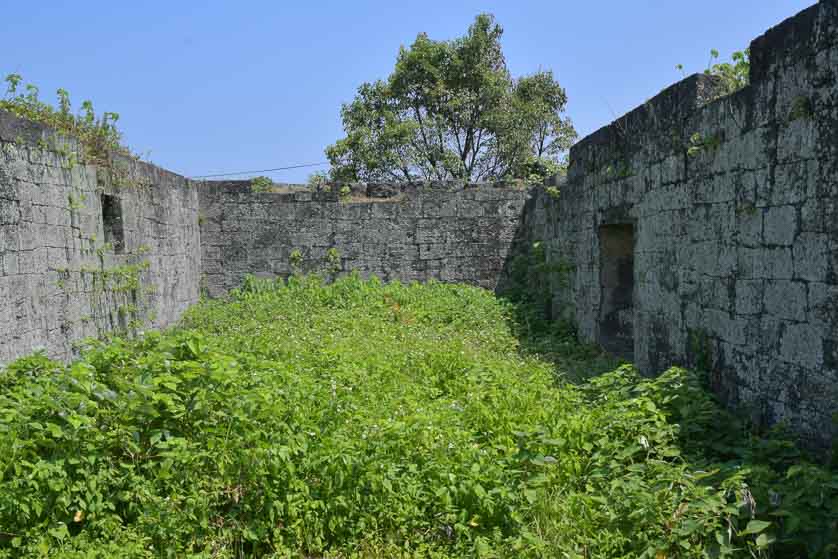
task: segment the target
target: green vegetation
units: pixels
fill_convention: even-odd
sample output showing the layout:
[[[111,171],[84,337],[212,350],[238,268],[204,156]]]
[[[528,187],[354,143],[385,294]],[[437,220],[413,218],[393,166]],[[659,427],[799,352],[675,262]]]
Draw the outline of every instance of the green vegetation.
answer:
[[[747,86],[750,82],[750,50],[737,51],[732,54],[730,62],[716,62],[720,55],[717,49],[711,49],[709,61],[704,73],[717,78],[719,85],[715,98],[720,98],[731,94]],[[675,68],[684,74],[684,65],[678,64]]]
[[[307,179],[307,186],[313,189],[318,190],[327,190],[330,188],[329,181],[329,176],[328,172],[324,171],[317,171],[310,174]]]
[[[812,118],[814,112],[812,100],[808,97],[804,96],[798,96],[793,99],[791,108],[789,114],[789,121],[792,121],[800,119],[808,119]]]
[[[699,133],[695,133],[690,136],[689,144],[686,151],[687,155],[691,157],[695,157],[702,153],[714,152],[720,148],[722,142],[720,135],[704,136]]]
[[[326,255],[326,272],[331,279],[342,270],[342,258],[340,252],[337,248],[333,247],[327,250]]]
[[[714,63],[719,57],[719,51],[712,49],[710,55],[710,62],[705,72],[706,74],[717,77],[721,86],[718,96],[720,97],[731,94],[743,88],[749,84],[750,78],[750,53],[749,49],[734,52],[731,56],[731,62]]]
[[[301,269],[303,262],[303,254],[299,249],[295,249],[290,252],[289,258],[289,264],[296,275],[299,275],[301,273]]]
[[[341,113],[346,136],[327,148],[326,153],[332,165],[331,179],[336,182],[368,181],[457,180],[479,181],[518,178],[537,183],[563,168],[563,155],[577,135],[570,120],[562,116],[568,96],[549,70],[514,79],[510,76],[500,43],[502,29],[489,14],[477,17],[465,36],[450,41],[436,41],[421,32],[409,48],[401,47],[394,70],[387,80],[361,84],[354,100],[342,107]]]
[[[27,84],[21,89],[22,77],[18,74],[10,74],[5,79],[7,89],[5,97],[0,100],[0,108],[15,115],[53,128],[65,136],[77,138],[83,150],[82,161],[101,164],[110,162],[113,152],[131,156],[129,149],[121,144],[121,132],[115,127],[120,115],[113,112],[104,112],[100,118],[96,115],[91,101],[87,100],[82,103],[80,115],[73,114],[69,93],[63,89],[57,89],[58,106],[54,107],[40,100],[38,87],[32,84]],[[60,152],[64,150],[63,146],[41,146],[45,148],[51,147]],[[72,154],[64,154],[73,160]]]
[[[350,276],[328,285],[313,277],[293,277],[286,283],[251,279],[227,301],[205,302],[190,311],[181,329],[126,342],[91,343],[77,362],[65,367],[38,354],[18,361],[0,374],[0,557],[485,557],[764,557],[827,556],[837,545],[838,475],[805,460],[793,446],[776,436],[758,440],[714,403],[695,374],[674,368],[656,380],[641,378],[627,365],[580,384],[567,383],[567,369],[601,359],[593,349],[579,346],[566,331],[536,316],[524,323],[517,308],[481,289],[454,285],[387,285]],[[553,361],[533,353],[549,347]]]
[[[250,188],[252,192],[263,193],[272,191],[274,184],[272,180],[268,177],[264,176],[260,176],[250,179]]]

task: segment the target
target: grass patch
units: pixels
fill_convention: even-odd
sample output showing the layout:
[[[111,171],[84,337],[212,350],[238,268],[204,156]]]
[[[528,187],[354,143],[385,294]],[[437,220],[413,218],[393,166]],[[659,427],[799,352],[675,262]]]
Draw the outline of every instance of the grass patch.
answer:
[[[93,343],[76,363],[64,366],[37,355],[17,361],[0,374],[0,557],[39,556],[62,557],[627,557],[826,556],[835,545],[838,481],[834,472],[816,466],[780,438],[756,439],[719,409],[692,373],[674,368],[656,380],[642,379],[627,365],[580,384],[568,382],[564,369],[599,359],[594,349],[580,348],[566,331],[521,326],[514,307],[477,288],[443,284],[400,285],[347,277],[327,286],[310,276],[282,282],[250,281],[227,301],[210,301],[192,308],[180,329],[128,342]],[[531,332],[523,347],[515,335]]]

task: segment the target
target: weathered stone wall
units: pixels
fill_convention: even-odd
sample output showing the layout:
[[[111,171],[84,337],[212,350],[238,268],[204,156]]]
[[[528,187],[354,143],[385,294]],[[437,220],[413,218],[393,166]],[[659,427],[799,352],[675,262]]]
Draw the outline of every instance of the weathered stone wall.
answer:
[[[570,313],[584,339],[596,341],[634,358],[642,369],[653,374],[673,364],[701,365],[713,371],[712,383],[728,401],[767,425],[785,421],[811,444],[825,446],[835,435],[834,413],[838,408],[838,83],[838,1],[827,0],[774,27],[751,44],[751,85],[728,97],[714,100],[718,83],[701,74],[674,85],[629,114],[577,143],[571,151],[569,174],[558,204],[546,200],[547,192],[539,191],[531,205],[541,212],[527,220],[546,244],[548,261],[567,260],[573,266],[569,288],[554,291],[555,314]],[[630,345],[623,348],[612,330],[621,320]],[[628,259],[612,254],[627,242],[634,248]]]
[[[200,284],[213,297],[240,285],[245,275],[287,276],[296,271],[356,271],[388,280],[465,282],[492,289],[515,286],[516,267],[524,267],[527,289],[549,291],[553,318],[574,320],[581,336],[635,361],[645,371],[653,374],[675,363],[706,368],[717,391],[730,402],[766,425],[785,421],[811,445],[825,446],[837,435],[833,417],[838,405],[838,0],[824,0],[752,42],[751,85],[728,97],[718,98],[718,83],[708,76],[696,75],[670,87],[631,113],[584,139],[572,148],[567,179],[535,190],[506,185],[421,184],[352,186],[349,192],[279,184],[273,192],[253,192],[248,181],[194,183],[149,165],[122,159],[111,169],[75,164],[78,145],[33,124],[0,113],[0,365],[43,345],[52,357],[69,358],[74,340],[110,332],[169,325],[198,297]]]
[[[187,306],[198,300],[200,267],[197,189],[183,178],[147,164],[125,159],[115,161],[112,170],[78,163],[79,144],[45,128],[0,111],[0,365],[43,347],[50,356],[64,360],[73,354],[73,343],[87,336],[164,326],[176,321]],[[103,199],[110,212],[108,233],[103,220]],[[118,231],[121,222],[123,242],[110,231]]]
[[[329,251],[340,258],[337,267],[343,271],[357,270],[364,275],[374,274],[384,280],[421,281],[432,279],[475,284],[492,289],[497,285],[512,241],[519,227],[527,191],[516,186],[492,185],[467,185],[452,183],[354,185],[350,194],[342,196],[337,185],[328,190],[284,187],[282,192],[251,192],[248,181],[205,184],[200,190],[202,257],[205,287],[210,296],[217,296],[240,285],[246,274],[286,277],[293,272],[291,252],[301,251],[303,271],[330,271]]]

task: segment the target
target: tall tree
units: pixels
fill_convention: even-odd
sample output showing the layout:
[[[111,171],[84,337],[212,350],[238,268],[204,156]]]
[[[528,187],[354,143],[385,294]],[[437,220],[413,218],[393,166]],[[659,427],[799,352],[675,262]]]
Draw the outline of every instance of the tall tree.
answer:
[[[491,15],[484,14],[477,17],[465,36],[450,41],[434,41],[421,32],[410,47],[400,49],[394,71],[387,80],[361,84],[354,101],[343,105],[341,113],[346,136],[327,148],[326,153],[332,165],[331,178],[340,181],[425,180],[492,180],[508,178],[540,179],[560,169],[563,156],[576,135],[570,120],[563,115],[568,96],[549,70],[515,80],[510,76],[500,44],[502,29]]]

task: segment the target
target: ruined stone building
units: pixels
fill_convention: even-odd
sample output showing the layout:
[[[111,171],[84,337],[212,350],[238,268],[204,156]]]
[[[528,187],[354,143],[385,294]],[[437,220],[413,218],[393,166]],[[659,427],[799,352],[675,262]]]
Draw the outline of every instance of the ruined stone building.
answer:
[[[769,425],[784,420],[810,445],[825,446],[835,437],[838,403],[838,0],[823,0],[752,41],[750,86],[722,98],[712,77],[696,74],[666,89],[630,113],[578,142],[571,150],[568,176],[548,188],[458,184],[354,185],[348,197],[335,189],[256,193],[238,183],[198,183],[136,160],[117,161],[120,172],[72,162],[75,143],[38,125],[0,114],[0,364],[42,347],[55,358],[70,358],[76,340],[114,330],[166,327],[204,292],[215,297],[240,284],[245,275],[284,276],[291,272],[290,255],[299,250],[302,268],[317,268],[334,248],[341,268],[401,281],[437,279],[494,288],[508,280],[509,262],[540,243],[549,269],[553,317],[574,321],[580,336],[632,361],[651,375],[677,363],[709,369],[714,387],[727,402]]]

